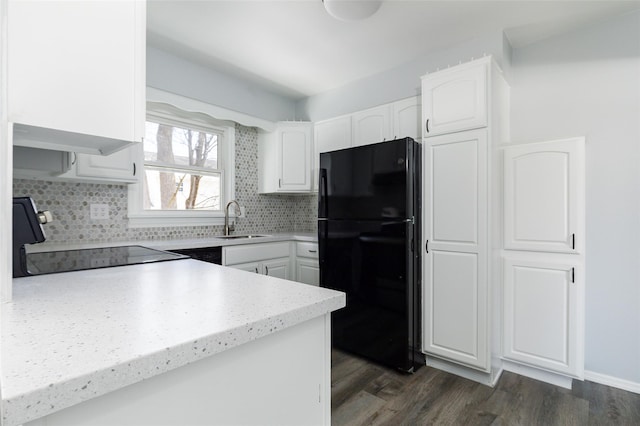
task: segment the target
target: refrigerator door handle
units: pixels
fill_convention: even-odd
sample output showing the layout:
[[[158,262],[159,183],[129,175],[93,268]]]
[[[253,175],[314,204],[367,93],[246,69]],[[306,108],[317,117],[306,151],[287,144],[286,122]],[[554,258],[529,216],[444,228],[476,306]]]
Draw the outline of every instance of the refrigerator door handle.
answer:
[[[323,286],[324,280],[323,282],[324,269],[323,265],[325,261],[326,257],[326,247],[328,235],[328,223],[325,221],[319,221],[318,224],[318,258],[320,267],[319,270],[319,276],[320,286]]]
[[[319,202],[319,213],[320,217],[328,218],[328,216],[327,183],[327,172],[325,168],[320,169]]]

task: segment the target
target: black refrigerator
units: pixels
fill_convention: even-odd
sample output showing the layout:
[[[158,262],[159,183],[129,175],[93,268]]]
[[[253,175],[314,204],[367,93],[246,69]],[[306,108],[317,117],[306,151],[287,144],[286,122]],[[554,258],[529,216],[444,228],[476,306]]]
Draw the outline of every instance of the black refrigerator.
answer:
[[[345,292],[347,302],[345,308],[332,313],[332,342],[334,347],[407,372],[412,372],[424,363],[420,342],[420,319],[421,315],[420,276],[421,162],[420,145],[409,137],[386,142],[334,151],[320,154],[318,201],[318,231],[321,286]]]

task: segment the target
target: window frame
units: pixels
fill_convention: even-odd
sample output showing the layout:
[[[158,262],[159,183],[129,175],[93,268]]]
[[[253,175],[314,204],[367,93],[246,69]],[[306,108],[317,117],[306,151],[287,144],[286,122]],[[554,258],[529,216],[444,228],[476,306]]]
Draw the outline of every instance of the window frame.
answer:
[[[224,225],[224,208],[227,202],[235,198],[235,124],[231,122],[218,120],[201,113],[193,113],[179,109],[170,105],[154,104],[148,104],[146,120],[155,122],[159,122],[222,135],[218,147],[218,158],[222,168],[206,170],[221,171],[221,210],[144,210],[142,201],[143,195],[143,184],[145,163],[143,143],[138,143],[136,151],[136,162],[141,165],[140,182],[128,185],[128,228],[139,228],[177,226],[201,226]],[[192,168],[178,166],[174,169],[199,171],[197,167]],[[229,215],[235,218],[235,212],[233,208]]]

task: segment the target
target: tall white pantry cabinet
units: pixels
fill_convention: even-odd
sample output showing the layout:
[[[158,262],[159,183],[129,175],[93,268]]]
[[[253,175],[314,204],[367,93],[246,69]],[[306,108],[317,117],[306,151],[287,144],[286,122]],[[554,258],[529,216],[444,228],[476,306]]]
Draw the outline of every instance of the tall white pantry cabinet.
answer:
[[[584,308],[585,210],[585,141],[583,137],[553,141],[509,146],[504,148],[504,204],[503,305],[503,348],[504,368],[524,374],[531,373],[526,369],[533,367],[570,377],[582,379],[584,375]]]
[[[439,366],[462,365],[480,373],[483,381],[492,381],[492,331],[495,290],[495,283],[499,281],[499,232],[497,212],[500,176],[496,174],[497,145],[506,141],[508,137],[509,88],[500,70],[490,56],[473,61],[422,77],[422,98],[424,149],[423,188],[424,193],[423,248],[423,350],[427,355],[427,364]]]
[[[585,209],[584,194],[584,138],[515,145],[509,138],[509,88],[493,58],[485,58],[423,76],[422,83],[424,160],[423,185],[424,196],[423,299],[423,347],[428,364],[490,384],[495,383],[501,371],[505,369],[567,387],[571,386],[571,378],[583,379]]]

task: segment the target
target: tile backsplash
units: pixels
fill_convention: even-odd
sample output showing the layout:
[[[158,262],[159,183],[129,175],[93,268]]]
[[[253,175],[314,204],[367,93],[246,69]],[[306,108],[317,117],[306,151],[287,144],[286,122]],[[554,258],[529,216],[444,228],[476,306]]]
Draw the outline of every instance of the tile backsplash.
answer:
[[[53,222],[44,226],[48,243],[96,243],[143,240],[161,240],[203,238],[223,234],[222,226],[202,226],[135,228],[127,228],[127,216],[128,206],[126,185],[47,181],[20,179],[13,182],[13,196],[32,196],[39,210],[50,210],[54,218]],[[313,195],[290,196],[257,194],[258,181],[257,170],[258,153],[257,146],[257,130],[253,128],[236,125],[236,200],[246,208],[246,217],[237,219],[235,233],[315,232],[316,228],[317,197]],[[90,220],[90,204],[109,204],[109,220]]]

